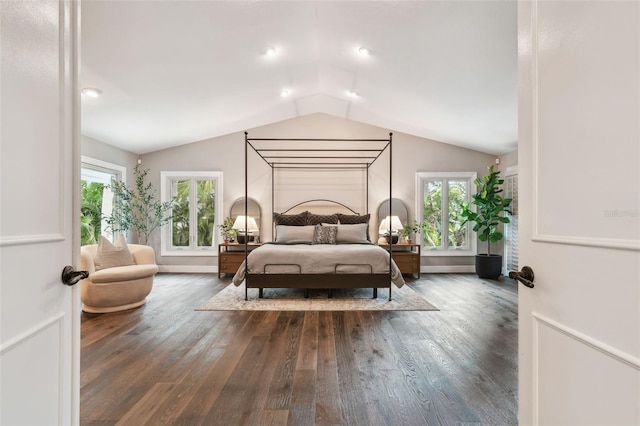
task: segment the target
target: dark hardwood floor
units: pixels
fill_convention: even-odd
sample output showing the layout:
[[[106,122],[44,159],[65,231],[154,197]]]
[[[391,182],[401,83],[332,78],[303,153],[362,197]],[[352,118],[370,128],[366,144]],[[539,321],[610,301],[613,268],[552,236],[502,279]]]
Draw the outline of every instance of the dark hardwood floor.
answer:
[[[226,286],[231,278],[218,279],[216,274],[158,274],[146,305],[135,310],[101,315],[83,313],[81,361],[81,425],[274,425],[516,425],[517,417],[517,286],[510,280],[485,282],[472,275],[424,274],[421,279],[406,278],[410,285],[441,310],[437,312],[201,312],[193,309]]]

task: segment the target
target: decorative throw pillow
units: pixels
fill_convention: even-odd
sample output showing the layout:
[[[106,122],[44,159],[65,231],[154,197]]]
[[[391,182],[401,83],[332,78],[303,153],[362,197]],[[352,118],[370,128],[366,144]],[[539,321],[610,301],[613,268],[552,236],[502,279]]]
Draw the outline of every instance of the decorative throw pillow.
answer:
[[[307,218],[307,225],[316,225],[324,223],[338,224],[338,214],[324,215],[320,215],[316,214],[308,213]]]
[[[276,225],[276,236],[275,243],[305,243],[310,244],[313,242],[315,226],[298,226]]]
[[[370,215],[371,214],[361,215],[356,215],[338,214],[340,224],[352,224],[369,223]]]
[[[128,248],[124,235],[120,235],[115,244],[111,243],[106,237],[99,236],[96,259],[94,260],[96,271],[108,268],[131,265],[135,264],[133,258],[133,257]]]
[[[359,224],[366,223],[367,225],[366,234],[366,238],[370,243],[368,223],[369,225],[370,214],[362,215],[354,215],[338,214],[340,224]]]
[[[336,244],[336,237],[338,229],[337,226],[322,226],[321,224],[317,224],[315,227],[313,240],[312,244]]]
[[[359,224],[340,225],[332,225],[337,228],[336,243],[357,243],[359,244],[370,243],[367,232],[368,228],[368,224],[364,223]]]
[[[291,215],[276,213],[273,214],[273,218],[275,225],[299,226],[303,226],[307,224],[307,218],[308,212],[306,211],[299,214]]]

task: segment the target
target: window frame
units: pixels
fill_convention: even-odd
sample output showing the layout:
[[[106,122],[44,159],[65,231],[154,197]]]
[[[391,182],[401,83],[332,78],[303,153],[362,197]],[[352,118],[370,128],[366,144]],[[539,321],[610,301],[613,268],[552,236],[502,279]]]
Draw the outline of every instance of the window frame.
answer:
[[[424,219],[423,212],[424,188],[426,181],[443,180],[443,188],[448,186],[448,180],[465,180],[468,182],[467,199],[467,203],[471,202],[472,196],[477,190],[474,180],[477,178],[477,172],[416,172],[416,217],[418,222],[422,223]],[[477,253],[477,235],[473,232],[471,224],[466,224],[470,243],[469,248],[460,248],[438,247],[436,248],[424,246],[422,233],[417,235],[417,243],[421,245],[421,256],[475,256]],[[448,224],[448,204],[443,201],[442,216],[441,224]],[[448,241],[448,233],[443,232]]]
[[[215,212],[214,229],[217,231],[219,226],[223,209],[223,171],[161,171],[161,202],[167,202],[171,200],[171,194],[172,182],[178,180],[214,180],[216,189],[215,194]],[[162,228],[161,237],[161,256],[217,256],[220,239],[219,233],[215,231],[213,235],[214,239],[211,247],[192,247],[191,245],[187,248],[173,247],[171,243],[172,227],[170,222]],[[193,241],[193,235],[190,233],[190,240]]]
[[[516,271],[520,270],[519,263],[518,249],[519,231],[518,225],[519,221],[518,179],[518,165],[507,167],[504,173],[504,197],[513,199],[511,206],[511,214],[507,213],[504,215],[510,219],[509,223],[504,224],[504,244],[503,267],[503,274],[507,276],[509,271]],[[511,194],[507,191],[513,188],[514,185],[516,189]],[[516,265],[510,264],[515,256]],[[515,179],[515,185],[513,181],[509,185],[509,179]],[[515,246],[515,249],[511,248]]]
[[[127,180],[127,168],[118,164],[113,163],[97,159],[89,156],[81,155],[81,180],[88,180],[83,178],[84,170],[97,172],[111,175],[113,180],[126,184]],[[101,235],[102,235],[114,242],[117,236],[115,231],[107,231],[108,226],[104,218],[101,221]],[[105,210],[104,203],[105,201],[103,197],[103,205],[102,209],[103,215],[110,215],[111,207],[109,205],[109,209]],[[128,238],[131,232],[126,232],[124,237]],[[105,184],[109,185],[113,182],[105,182]]]

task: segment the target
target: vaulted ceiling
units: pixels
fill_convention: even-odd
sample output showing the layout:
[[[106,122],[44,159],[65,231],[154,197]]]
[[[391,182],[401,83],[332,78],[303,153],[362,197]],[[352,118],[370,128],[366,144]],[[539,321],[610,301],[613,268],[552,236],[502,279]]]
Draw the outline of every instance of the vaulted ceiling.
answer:
[[[97,87],[103,92],[99,98],[82,97],[82,133],[112,145],[141,154],[314,113],[327,114],[493,154],[505,153],[517,148],[517,4],[516,0],[490,1],[89,1],[82,3],[81,87]],[[359,53],[361,46],[370,49],[369,56]],[[265,54],[269,47],[277,49],[274,55]]]

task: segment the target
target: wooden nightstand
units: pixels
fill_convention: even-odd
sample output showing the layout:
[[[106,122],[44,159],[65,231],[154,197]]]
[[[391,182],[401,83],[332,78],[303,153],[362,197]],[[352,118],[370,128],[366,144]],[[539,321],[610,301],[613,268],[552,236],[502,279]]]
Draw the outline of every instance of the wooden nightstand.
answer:
[[[218,277],[220,278],[222,274],[235,274],[245,258],[245,245],[236,243],[223,243],[218,245]],[[247,246],[249,252],[262,245],[261,243],[249,243]]]
[[[398,267],[403,274],[417,274],[417,277],[420,278],[420,260],[421,246],[418,244],[392,244],[393,258]],[[379,245],[388,250],[389,246],[387,245]]]

